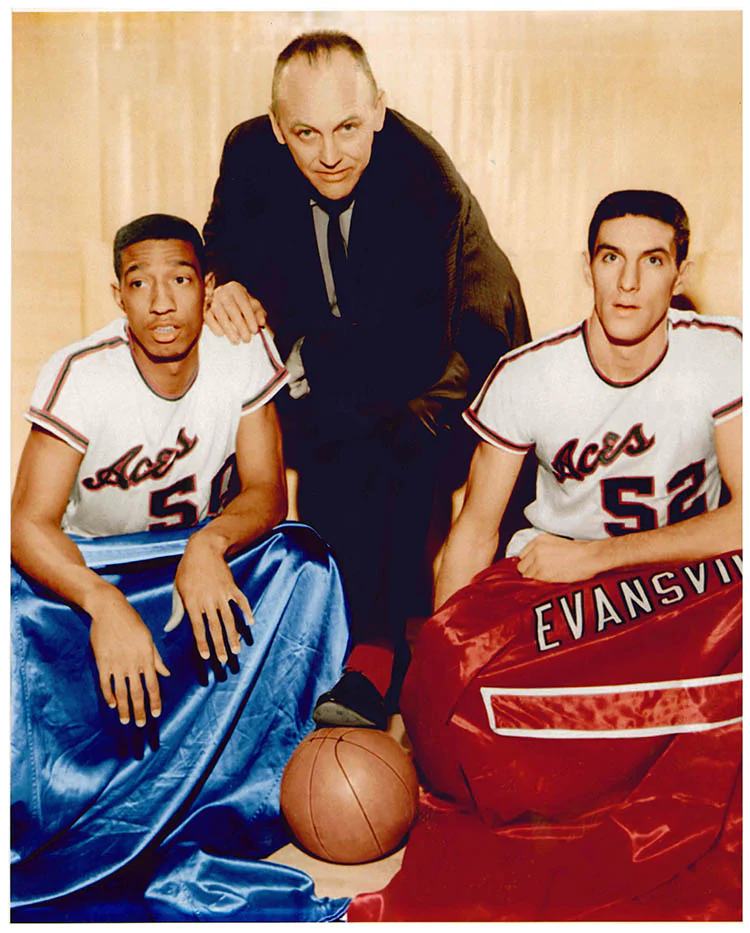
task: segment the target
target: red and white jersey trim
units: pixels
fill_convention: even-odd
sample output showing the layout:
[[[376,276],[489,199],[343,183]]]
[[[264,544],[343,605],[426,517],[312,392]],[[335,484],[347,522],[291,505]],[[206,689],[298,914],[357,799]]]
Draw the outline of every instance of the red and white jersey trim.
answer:
[[[480,687],[491,731],[502,736],[550,739],[626,739],[715,730],[741,722],[741,673],[728,674],[672,681],[596,686],[519,688],[515,687]]]
[[[469,408],[463,412],[462,417],[470,427],[486,441],[513,454],[524,456],[534,447],[534,444],[524,445],[517,445],[496,433],[483,424],[477,417],[473,409]]]

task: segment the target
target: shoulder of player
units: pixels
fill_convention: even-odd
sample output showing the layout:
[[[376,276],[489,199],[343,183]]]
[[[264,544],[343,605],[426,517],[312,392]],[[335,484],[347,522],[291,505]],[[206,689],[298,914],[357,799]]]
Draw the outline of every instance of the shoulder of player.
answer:
[[[582,345],[582,333],[584,321],[580,321],[574,325],[563,328],[511,350],[501,357],[485,381],[483,387],[471,407],[477,409],[495,383],[504,387],[502,391],[512,391],[526,396],[531,390],[536,398],[542,390],[557,394],[567,378],[561,371],[565,366],[564,355],[568,349],[573,350]],[[576,365],[581,361],[575,360]]]
[[[564,348],[573,347],[582,337],[584,321],[580,321],[572,325],[557,329],[544,336],[531,341],[506,353],[498,362],[496,370],[508,368],[532,368],[542,372],[548,359],[553,356],[557,358]]]
[[[743,328],[741,319],[734,316],[706,315],[693,311],[670,309],[669,318],[673,337],[678,344],[688,348],[697,347],[709,349],[715,347],[722,353],[741,352]]]
[[[126,319],[120,316],[93,333],[55,352],[47,361],[45,368],[55,370],[65,370],[70,374],[83,370],[88,371],[106,361],[106,365],[111,365],[113,354],[118,355],[124,352],[129,354],[129,349],[126,328]]]
[[[248,366],[256,365],[261,361],[267,361],[276,362],[274,358],[275,345],[269,334],[265,331],[253,336],[252,340],[248,343],[233,344],[225,337],[218,337],[211,332],[208,327],[204,325],[199,344],[199,350],[201,365],[213,365],[225,367],[231,372],[234,368],[241,370]]]

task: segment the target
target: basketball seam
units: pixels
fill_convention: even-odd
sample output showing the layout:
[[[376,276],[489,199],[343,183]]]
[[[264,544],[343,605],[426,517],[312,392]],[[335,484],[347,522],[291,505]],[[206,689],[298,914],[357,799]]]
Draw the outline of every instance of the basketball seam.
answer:
[[[366,752],[376,758],[394,774],[408,793],[409,787],[402,777],[392,766],[389,762],[382,758],[370,749],[355,742],[350,742],[350,744]],[[345,735],[339,737],[336,742],[342,741],[345,739]],[[349,730],[353,732],[357,730]]]
[[[308,778],[308,790],[309,812],[310,824],[313,830],[320,849],[325,853],[328,858],[331,858],[331,854],[321,839],[316,822],[313,815],[313,784],[314,776],[319,756],[324,747],[327,740],[324,738],[318,744]]]
[[[381,856],[385,854],[366,811],[339,758],[338,751],[338,744],[344,741],[344,736],[341,736],[336,739],[336,746],[334,749],[334,753],[338,766],[346,781],[357,803],[380,853]],[[370,752],[366,748],[362,750]],[[356,743],[347,743],[349,744],[356,745]],[[363,746],[357,746],[359,749]]]

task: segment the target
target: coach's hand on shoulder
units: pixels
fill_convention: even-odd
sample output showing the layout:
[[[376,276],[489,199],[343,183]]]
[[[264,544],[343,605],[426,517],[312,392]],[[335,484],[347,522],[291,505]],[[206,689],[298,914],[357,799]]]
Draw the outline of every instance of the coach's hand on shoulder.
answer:
[[[90,639],[98,669],[100,685],[106,704],[117,711],[121,722],[126,725],[130,720],[130,704],[136,725],[142,727],[146,724],[147,714],[144,692],[148,695],[148,709],[153,717],[161,715],[161,699],[157,674],[171,675],[154,644],[148,628],[120,591],[112,587],[101,591],[89,606],[92,621]]]
[[[210,647],[206,632],[207,628],[217,658],[223,665],[228,660],[227,643],[233,655],[241,651],[241,639],[236,627],[231,604],[233,601],[244,615],[247,624],[253,624],[254,620],[251,607],[244,593],[236,584],[224,557],[222,544],[205,530],[194,534],[189,540],[175,576],[175,584],[191,623],[197,649],[201,657],[207,660],[210,656]]]
[[[573,582],[588,579],[605,569],[599,557],[599,542],[575,540],[547,534],[539,534],[523,548],[519,556],[518,570],[523,577],[549,582]]]
[[[237,282],[233,281],[215,288],[204,309],[204,322],[216,336],[226,336],[235,346],[241,342],[249,342],[258,331],[266,322],[266,313],[261,303],[247,292],[244,286]]]

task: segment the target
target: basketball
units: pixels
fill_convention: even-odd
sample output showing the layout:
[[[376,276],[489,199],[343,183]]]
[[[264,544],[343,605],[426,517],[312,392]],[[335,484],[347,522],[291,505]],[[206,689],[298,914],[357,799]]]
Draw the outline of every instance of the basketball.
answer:
[[[361,728],[337,727],[319,729],[308,735],[296,749],[284,770],[281,783],[281,808],[288,825],[300,845],[310,853],[327,861],[343,864],[355,864],[382,858],[397,847],[413,823],[417,811],[418,781],[414,767],[408,755],[393,738],[381,731]]]

